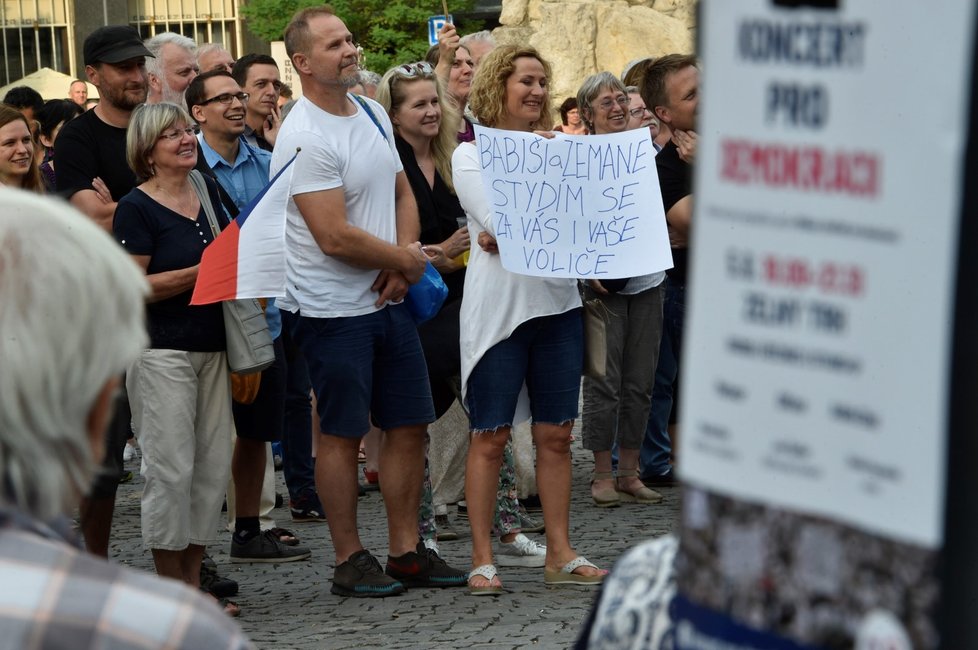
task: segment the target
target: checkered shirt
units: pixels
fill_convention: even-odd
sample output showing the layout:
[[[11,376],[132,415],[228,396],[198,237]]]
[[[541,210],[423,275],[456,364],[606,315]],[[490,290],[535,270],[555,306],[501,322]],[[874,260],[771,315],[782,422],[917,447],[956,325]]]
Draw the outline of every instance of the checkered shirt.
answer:
[[[0,649],[62,649],[99,648],[107,650],[152,649],[211,649],[244,650],[254,648],[237,626],[213,602],[183,584],[114,565],[69,545],[66,536],[16,510],[0,505]]]

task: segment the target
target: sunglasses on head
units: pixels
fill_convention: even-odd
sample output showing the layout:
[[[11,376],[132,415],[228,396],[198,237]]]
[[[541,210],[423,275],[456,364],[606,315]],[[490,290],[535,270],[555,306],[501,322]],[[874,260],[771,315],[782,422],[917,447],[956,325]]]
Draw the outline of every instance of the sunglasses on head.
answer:
[[[410,78],[415,77],[433,75],[433,68],[428,62],[418,62],[416,63],[402,64],[395,69],[399,75]]]

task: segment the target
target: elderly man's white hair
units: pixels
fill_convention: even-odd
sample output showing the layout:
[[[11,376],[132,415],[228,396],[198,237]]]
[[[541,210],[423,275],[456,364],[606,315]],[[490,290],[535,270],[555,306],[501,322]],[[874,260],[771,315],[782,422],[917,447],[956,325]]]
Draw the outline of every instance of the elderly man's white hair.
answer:
[[[197,52],[197,44],[193,39],[173,32],[162,32],[144,41],[144,44],[153,56],[153,58],[146,58],[146,67],[147,73],[152,74],[161,79],[165,79],[161,52],[165,44],[172,44],[182,48],[193,54],[196,59]]]
[[[66,203],[13,189],[0,189],[0,499],[44,521],[67,512],[88,489],[96,467],[88,434],[88,417],[109,380],[121,374],[147,344],[144,302],[150,288],[141,270],[107,233]]]
[[[460,37],[460,45],[465,47],[474,42],[484,42],[494,47],[496,46],[496,42],[490,30],[482,30]]]

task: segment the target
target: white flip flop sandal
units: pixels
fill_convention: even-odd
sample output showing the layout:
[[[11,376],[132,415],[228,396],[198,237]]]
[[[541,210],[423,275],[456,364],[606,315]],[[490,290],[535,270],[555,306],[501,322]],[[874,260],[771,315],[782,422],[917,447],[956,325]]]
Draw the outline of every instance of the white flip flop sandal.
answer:
[[[469,572],[469,580],[475,576],[480,576],[485,578],[491,583],[486,586],[473,586],[469,583],[469,590],[470,594],[475,596],[496,595],[502,594],[504,590],[501,585],[493,585],[492,581],[498,574],[496,567],[491,564],[486,564],[475,568]]]
[[[607,571],[597,575],[583,575],[575,574],[574,571],[579,568],[585,566],[597,569],[598,567],[582,556],[579,556],[565,565],[558,571],[545,569],[545,584],[553,586],[573,585],[592,586],[601,584],[607,574]]]

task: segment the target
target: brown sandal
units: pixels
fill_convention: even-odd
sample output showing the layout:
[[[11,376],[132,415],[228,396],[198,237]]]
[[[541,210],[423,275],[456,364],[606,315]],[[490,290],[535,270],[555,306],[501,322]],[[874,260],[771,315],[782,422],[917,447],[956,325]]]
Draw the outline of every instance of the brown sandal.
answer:
[[[619,480],[625,478],[637,478],[639,474],[637,469],[623,469],[619,468],[615,481],[616,491],[621,502],[626,503],[656,504],[661,502],[663,498],[661,494],[643,485],[642,487],[634,491],[630,491],[623,489],[619,486]]]
[[[594,472],[592,475],[591,488],[591,495],[595,505],[602,508],[617,507],[621,501],[619,493],[615,488],[618,486],[600,489],[594,489],[594,482],[601,480],[612,480],[616,477],[613,472]]]

